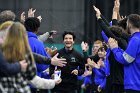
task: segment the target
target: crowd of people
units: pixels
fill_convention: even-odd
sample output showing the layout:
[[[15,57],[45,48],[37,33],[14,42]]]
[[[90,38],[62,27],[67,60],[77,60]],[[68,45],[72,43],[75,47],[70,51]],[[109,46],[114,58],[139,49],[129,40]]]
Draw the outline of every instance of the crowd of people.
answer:
[[[112,15],[112,21],[108,22],[97,7],[93,5],[93,10],[95,11],[98,24],[99,24],[102,30],[101,33],[103,40],[96,40],[93,44],[92,55],[88,55],[89,47],[88,43],[84,42],[81,43],[81,47],[83,54],[79,53],[73,46],[75,42],[76,36],[74,32],[68,31],[64,31],[62,36],[64,47],[60,50],[48,48],[49,47],[45,48],[44,43],[47,39],[57,33],[57,31],[53,31],[47,32],[42,35],[37,36],[42,18],[41,16],[35,17],[36,10],[30,8],[26,17],[24,12],[22,13],[18,22],[16,16],[11,10],[5,10],[0,13],[0,76],[0,93],[63,93],[81,93],[81,88],[84,93],[140,93],[140,72],[139,74],[140,66],[140,15],[136,14],[131,14],[126,17],[120,17],[119,11],[120,5],[119,0],[115,0]]]

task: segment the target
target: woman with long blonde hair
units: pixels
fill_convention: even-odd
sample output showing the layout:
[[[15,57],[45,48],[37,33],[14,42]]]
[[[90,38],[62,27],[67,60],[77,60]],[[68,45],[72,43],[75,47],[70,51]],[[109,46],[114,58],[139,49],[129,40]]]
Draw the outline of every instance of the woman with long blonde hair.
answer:
[[[29,81],[33,79],[36,74],[36,67],[35,67],[33,55],[29,46],[28,39],[26,33],[25,27],[20,23],[18,22],[14,22],[9,29],[7,33],[7,35],[5,39],[3,44],[2,45],[2,50],[3,54],[9,63],[10,62],[18,62],[18,61],[26,59],[26,60],[28,64],[28,66],[26,72],[21,72],[14,76],[6,77],[0,79],[0,82],[2,86],[2,92],[5,93],[30,93],[30,88],[26,85],[30,82]]]

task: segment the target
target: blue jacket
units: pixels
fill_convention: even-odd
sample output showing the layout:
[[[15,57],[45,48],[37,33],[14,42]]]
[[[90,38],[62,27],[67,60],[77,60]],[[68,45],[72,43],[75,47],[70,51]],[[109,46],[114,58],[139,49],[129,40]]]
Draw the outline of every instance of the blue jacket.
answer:
[[[106,57],[104,61],[104,67],[102,67],[99,69],[93,68],[93,70],[95,74],[94,81],[96,85],[100,85],[101,88],[105,88],[106,82],[106,77],[110,75],[110,66],[108,58],[110,54],[110,49],[108,48],[106,52],[107,52],[106,55]],[[108,38],[104,32],[102,31],[101,33],[103,38],[106,43],[108,42]]]
[[[2,77],[14,75],[20,72],[21,71],[21,67],[19,63],[18,62],[16,63],[11,64],[7,62],[6,61],[4,58],[4,57],[1,51],[0,52],[0,77]]]
[[[130,37],[128,45],[126,50],[125,51],[119,48],[116,48],[112,49],[113,53],[115,57],[118,62],[124,64],[124,85],[125,89],[128,89],[140,91],[140,32],[137,32],[135,33]]]
[[[29,43],[32,50],[32,52],[34,52],[42,55],[47,57],[51,57],[46,53],[45,48],[43,44],[43,42],[39,41],[36,34],[32,32],[27,32]],[[43,78],[48,78],[48,76],[46,73],[42,72],[47,69],[49,65],[41,64],[37,64],[36,62],[37,70],[37,75]]]
[[[101,88],[105,88],[106,82],[106,78],[109,74],[109,72],[110,68],[109,70],[110,67],[108,59],[105,59],[104,62],[104,67],[100,67],[100,69],[94,68],[93,69],[93,70],[95,74],[94,81],[96,85],[100,85]]]
[[[84,83],[85,85],[90,84],[92,84],[92,75],[89,75],[84,78]]]

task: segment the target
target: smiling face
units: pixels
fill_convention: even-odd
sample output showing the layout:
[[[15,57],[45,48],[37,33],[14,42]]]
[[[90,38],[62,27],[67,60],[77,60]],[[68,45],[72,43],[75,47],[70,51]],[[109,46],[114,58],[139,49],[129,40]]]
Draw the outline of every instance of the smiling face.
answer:
[[[64,36],[64,40],[63,41],[66,49],[67,48],[69,50],[71,50],[73,48],[74,40],[72,35],[71,34],[67,34]]]
[[[102,46],[99,44],[94,44],[92,50],[92,55],[95,55],[98,51],[98,49]]]

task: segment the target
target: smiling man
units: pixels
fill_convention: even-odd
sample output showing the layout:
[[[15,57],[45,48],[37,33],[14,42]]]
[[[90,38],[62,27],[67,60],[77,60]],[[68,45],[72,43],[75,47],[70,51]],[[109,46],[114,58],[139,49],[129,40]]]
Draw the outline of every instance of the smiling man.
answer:
[[[61,58],[65,58],[67,63],[65,67],[57,67],[57,69],[61,70],[61,74],[62,82],[57,86],[53,89],[53,93],[76,93],[77,87],[77,75],[82,75],[84,72],[84,64],[83,60],[84,62],[82,55],[76,51],[73,47],[74,41],[76,37],[75,36],[73,32],[64,32],[63,37],[64,48],[63,48],[58,51],[60,59]],[[54,68],[55,68],[54,66],[50,66],[50,74],[53,74],[54,72]]]

